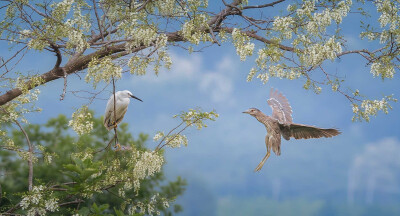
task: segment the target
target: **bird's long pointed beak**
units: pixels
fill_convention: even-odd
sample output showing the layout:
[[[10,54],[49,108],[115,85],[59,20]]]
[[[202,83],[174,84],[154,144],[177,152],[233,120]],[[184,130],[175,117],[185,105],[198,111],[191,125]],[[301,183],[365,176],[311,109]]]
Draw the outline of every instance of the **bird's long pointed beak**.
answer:
[[[142,100],[135,96],[134,95],[130,95],[131,97],[140,101],[143,102]]]
[[[245,110],[247,111],[243,111],[242,113],[250,114],[250,110]]]

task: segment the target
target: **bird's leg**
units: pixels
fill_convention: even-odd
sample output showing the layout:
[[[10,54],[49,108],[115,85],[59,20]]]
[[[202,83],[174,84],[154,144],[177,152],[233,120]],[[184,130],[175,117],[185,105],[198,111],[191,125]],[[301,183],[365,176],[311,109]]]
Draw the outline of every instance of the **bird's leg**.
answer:
[[[262,160],[255,169],[254,171],[256,172],[261,170],[261,169],[266,161],[269,157],[270,155],[270,153],[269,150]]]
[[[114,149],[115,147],[118,152],[121,148],[121,146],[120,146],[117,134],[117,125],[116,123],[114,128],[115,138],[115,144]]]
[[[267,149],[267,153],[262,160],[255,169],[254,172],[260,171],[262,168],[265,162],[266,162],[270,155],[269,139],[269,137],[266,137],[266,141],[265,139]]]

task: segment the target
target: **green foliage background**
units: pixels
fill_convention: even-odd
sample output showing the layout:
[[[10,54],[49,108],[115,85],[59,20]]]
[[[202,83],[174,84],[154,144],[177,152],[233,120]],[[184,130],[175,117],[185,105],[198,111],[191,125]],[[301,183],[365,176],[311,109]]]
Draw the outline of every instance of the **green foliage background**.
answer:
[[[134,201],[149,201],[153,195],[157,193],[168,200],[173,200],[178,196],[182,195],[185,189],[186,181],[178,176],[175,181],[167,181],[163,172],[159,172],[141,182],[141,188],[137,194],[131,189],[125,193],[127,198],[119,197],[118,190],[122,185],[118,184],[88,198],[82,196],[82,192],[87,192],[87,186],[103,180],[101,176],[96,178],[89,177],[102,166],[112,163],[115,158],[124,158],[130,151],[116,151],[112,148],[106,149],[94,155],[93,160],[81,160],[71,157],[72,153],[83,152],[87,149],[104,149],[113,134],[105,129],[100,118],[94,119],[94,128],[91,133],[78,137],[68,127],[68,120],[65,115],[60,115],[56,118],[51,118],[45,125],[29,124],[25,129],[32,143],[36,146],[43,146],[45,150],[41,153],[36,149],[38,160],[34,166],[34,185],[41,184],[53,190],[60,203],[71,201],[75,199],[82,199],[83,203],[62,206],[54,215],[78,213],[85,215],[106,215],[111,214],[122,215],[126,212],[121,207],[128,198]],[[4,212],[16,205],[28,189],[28,164],[13,151],[1,150],[0,155],[0,166],[2,170],[0,178],[0,183],[2,191],[0,202],[0,212]],[[118,137],[121,144],[125,146],[132,146],[140,150],[146,150],[146,143],[149,135],[141,134],[135,139],[128,131],[128,123],[123,123],[118,126]],[[17,147],[22,149],[26,147],[26,141],[21,131],[13,129],[7,126]],[[167,215],[182,211],[182,207],[176,204],[167,209],[161,204],[157,204],[157,209]],[[49,164],[44,161],[47,156],[52,156],[52,160]],[[78,182],[75,184],[63,185],[68,182]],[[22,209],[14,213],[23,213]]]

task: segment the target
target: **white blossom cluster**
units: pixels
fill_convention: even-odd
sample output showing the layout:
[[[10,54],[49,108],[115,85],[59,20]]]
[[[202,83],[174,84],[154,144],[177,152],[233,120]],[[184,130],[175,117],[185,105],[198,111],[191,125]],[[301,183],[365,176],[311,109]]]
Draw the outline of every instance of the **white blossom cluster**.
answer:
[[[15,82],[15,88],[19,88],[24,94],[28,93],[29,89],[29,87],[41,84],[43,81],[43,79],[39,76],[35,75],[37,76],[26,77],[22,76],[17,77],[16,81]],[[27,79],[29,79],[31,83],[28,86],[26,83]],[[40,93],[40,91],[37,92]]]
[[[269,81],[269,77],[270,77],[268,73],[260,73],[262,74],[258,74],[257,78],[259,79],[265,84]]]
[[[57,20],[61,20],[65,18],[70,11],[73,3],[74,3],[74,0],[63,0],[63,1],[56,3],[54,3],[50,6],[53,7],[52,14],[51,12],[52,17],[56,19]]]
[[[203,8],[207,8],[208,6],[208,0],[188,0],[187,2],[189,6],[190,10],[195,11],[199,10],[197,9],[201,7]]]
[[[209,112],[203,112],[193,109],[189,109],[189,111],[187,112],[182,112],[181,114],[177,115],[174,116],[174,118],[178,117],[188,126],[197,126],[195,127],[199,130],[203,128],[208,126],[202,121],[205,120],[210,120],[215,121],[215,119],[219,117],[219,116],[220,115],[213,111]]]
[[[133,25],[129,23],[125,23],[125,24],[128,28],[123,29],[126,31],[125,33],[128,38],[128,43],[127,41],[125,48],[126,46],[127,50],[131,50],[142,45],[147,46],[149,46],[155,42],[158,36],[154,26],[144,25],[143,25],[136,27]]]
[[[391,32],[387,30],[383,30],[380,34],[380,42],[381,44],[385,43],[392,37]]]
[[[159,73],[160,68],[162,65],[163,62],[166,69],[170,69],[172,65],[172,60],[168,53],[164,50],[160,50],[162,51],[157,52],[157,58],[155,58],[155,63],[153,69],[154,72],[157,76]]]
[[[21,95],[15,100],[18,101],[22,106],[22,104],[26,104],[34,102],[38,100],[38,97],[40,93],[40,91],[39,89],[35,89],[33,90],[29,90],[25,92],[23,90],[23,95]],[[29,112],[28,110],[24,109],[23,114],[25,112]]]
[[[23,29],[25,30],[20,31],[20,39],[22,40],[27,39],[30,35],[31,33],[32,35],[32,31],[27,29]]]
[[[370,32],[362,32],[361,34],[360,32],[360,36],[361,38],[365,38],[365,37],[370,41],[372,41],[378,38],[379,34],[380,33]]]
[[[85,78],[85,81],[89,83],[89,82],[93,82],[93,85],[96,89],[97,84],[101,81],[103,81],[106,83],[111,82],[109,81],[113,78],[118,79],[122,77],[122,67],[114,63],[110,57],[105,57],[101,59],[93,58],[91,61],[88,66],[87,74]]]
[[[72,127],[72,128],[78,135],[82,135],[90,132],[93,128],[92,115],[89,111],[87,106],[83,106],[83,107],[79,109],[72,114],[72,119],[69,121],[68,126]]]
[[[92,160],[94,155],[92,149],[85,149],[85,150],[80,152],[74,153],[73,152],[72,157],[77,158],[78,158],[83,161],[88,160],[86,159]]]
[[[352,4],[352,0],[346,0],[340,2],[333,8],[328,8],[319,13],[314,13],[312,17],[308,23],[307,22],[306,30],[310,33],[314,35],[319,35],[321,31],[322,32],[326,32],[326,28],[331,25],[333,19],[338,25],[339,24],[341,23],[344,17],[346,17],[349,11]]]
[[[82,31],[78,31],[73,29],[70,29],[68,32],[68,37],[67,48],[77,48],[75,49],[79,52],[84,50],[90,47],[85,38],[85,36]]]
[[[382,28],[390,24],[389,30],[393,32],[393,31],[397,30],[400,24],[400,18],[398,13],[400,9],[398,2],[396,5],[395,1],[385,0],[378,0],[374,2],[377,8],[377,11],[381,13],[381,14],[378,20]]]
[[[158,141],[162,139],[162,137],[163,139],[165,135],[164,132],[158,131],[160,132],[157,132],[153,138],[153,141]]]
[[[133,170],[133,175],[136,180],[134,184],[135,191],[139,191],[140,185],[139,180],[145,179],[147,176],[151,176],[155,174],[156,173],[160,172],[162,166],[164,162],[164,160],[163,156],[156,152],[150,152],[146,151],[141,154],[140,153],[140,158],[137,160]]]
[[[332,37],[324,44],[315,44],[308,47],[304,50],[304,54],[300,56],[302,61],[306,66],[315,66],[321,64],[324,60],[329,59],[333,61],[337,56],[337,52],[338,53],[342,52],[342,49],[340,43],[336,41],[334,37]]]
[[[178,148],[182,145],[187,146],[188,144],[188,140],[186,136],[185,135],[177,134],[173,134],[168,136],[167,136],[165,140],[165,143],[172,148]]]
[[[331,25],[333,19],[338,25],[342,22],[343,18],[347,15],[350,10],[350,6],[352,5],[352,1],[350,0],[345,0],[347,1],[342,1],[338,3],[336,7],[332,8],[328,8],[319,13],[314,13],[313,17],[309,22],[306,27],[307,31],[312,34],[315,35],[319,35],[321,31],[322,32],[326,32],[326,28]]]
[[[28,210],[27,215],[33,216],[38,215],[45,215],[47,211],[50,212],[55,212],[59,210],[58,202],[58,198],[52,197],[52,191],[47,191],[45,187],[46,186],[40,185],[38,186],[33,186],[32,191],[28,194],[23,196],[23,198],[20,203],[21,208],[24,210]]]
[[[145,75],[147,71],[147,69],[152,63],[153,67],[153,70],[156,75],[158,75],[161,66],[163,65],[165,68],[170,69],[172,65],[172,60],[165,48],[166,47],[168,38],[165,34],[159,34],[156,39],[155,42],[156,47],[157,51],[156,53],[157,57],[151,57],[149,56],[144,58],[140,56],[134,55],[130,58],[127,64],[130,69],[131,74],[141,75]]]
[[[313,0],[305,0],[307,1],[303,1],[303,4],[301,8],[297,9],[296,14],[301,17],[302,16],[306,16],[310,17],[312,12],[314,12],[315,8],[315,1]],[[291,7],[288,7],[289,12],[292,8],[292,5]]]
[[[28,43],[28,45],[27,43],[29,49],[32,49],[41,51],[46,47],[49,45],[47,41],[35,38],[33,39],[31,39]]]
[[[249,82],[253,79],[257,72],[257,69],[253,67],[253,69],[252,67],[246,79],[247,82]]]
[[[35,156],[36,155],[32,153],[31,155],[31,153],[27,151],[23,151],[18,149],[16,149],[18,155],[21,159],[26,161],[31,160],[32,160],[32,163],[36,163],[38,160],[39,159]]]
[[[172,148],[177,148],[181,147],[181,145],[187,146],[188,144],[188,140],[186,136],[181,134],[169,134],[166,136],[163,131],[162,133],[161,131],[155,134],[153,138],[153,139],[155,142],[161,140],[167,145]]]
[[[90,47],[90,46],[87,42],[84,33],[89,31],[91,27],[91,23],[89,14],[87,14],[83,16],[81,12],[81,7],[88,7],[86,8],[90,7],[85,3],[83,5],[78,3],[78,4],[73,7],[73,18],[71,19],[67,19],[65,23],[65,24],[68,28],[67,31],[68,39],[67,44],[67,48],[76,48],[78,52],[82,51]]]
[[[156,47],[160,48],[162,47],[166,47],[168,40],[168,38],[166,34],[158,34],[157,36],[156,43]]]
[[[389,96],[386,96],[380,100],[364,100],[362,101],[360,106],[354,103],[352,105],[352,109],[354,114],[355,114],[352,119],[354,121],[361,121],[362,118],[368,122],[370,120],[370,116],[375,116],[377,115],[379,111],[383,111],[386,115],[388,113],[389,109],[393,109],[392,108],[389,103],[391,101],[395,102],[398,100],[394,98],[393,99],[393,95]]]
[[[131,74],[141,75],[145,75],[147,71],[147,68],[151,62],[152,59],[148,58],[142,58],[138,56],[133,56],[129,59],[128,64],[128,66],[130,69]]]
[[[372,76],[376,77],[380,76],[382,79],[387,78],[393,78],[395,71],[395,70],[392,64],[384,64],[380,62],[374,62],[371,64],[371,68],[370,72],[374,75]]]
[[[205,42],[206,41],[212,41],[212,39],[209,34],[206,33],[205,30],[209,30],[209,26],[207,22],[208,21],[208,17],[204,14],[200,14],[198,15],[197,15],[193,18],[189,20],[182,25],[181,33],[184,38],[193,44],[198,45],[201,41]]]
[[[292,80],[294,79],[298,79],[301,75],[299,69],[295,68],[288,68],[283,65],[279,64],[275,65],[273,65],[269,66],[267,72],[258,74],[257,77],[259,79],[265,84],[267,83],[270,77],[277,77],[281,79],[284,78]]]
[[[275,17],[273,24],[273,29],[276,31],[281,33],[283,37],[283,38],[288,39],[292,38],[292,25],[294,24],[294,20],[293,18],[289,16],[290,17]]]
[[[271,63],[275,63],[279,61],[283,55],[283,53],[278,47],[274,46],[269,46],[266,48],[262,48],[258,50],[258,56],[256,60],[255,61],[257,66],[259,70],[266,70]],[[261,80],[264,84],[269,81],[269,76],[267,73],[263,73],[258,75],[257,78],[261,79]],[[247,77],[247,81],[251,81],[258,71],[256,68],[252,68],[249,73]]]
[[[178,4],[177,4],[176,0],[165,0],[161,1],[155,1],[155,8],[157,8],[161,16],[176,16],[181,15],[185,12],[185,8],[183,8]]]
[[[164,208],[168,208],[169,206],[168,200],[162,197],[160,197],[158,193],[151,197],[149,201],[145,202],[137,202],[128,210],[129,214],[133,215],[138,212],[138,213],[148,215],[160,215],[160,212],[157,210],[156,209],[157,204],[162,204]]]
[[[7,104],[7,106],[3,106],[3,112],[0,118],[0,122],[13,122],[17,121],[28,124],[27,120],[24,116],[24,114],[34,112],[39,112],[42,110],[35,106],[34,102],[37,101],[41,90],[37,89],[29,90],[29,88],[36,85],[40,85],[43,81],[41,77],[36,75],[34,76],[26,76],[21,75],[15,79],[14,79],[9,83],[11,87],[19,88],[23,93],[12,101]],[[27,80],[30,80],[27,85]]]
[[[236,49],[237,55],[239,55],[241,60],[241,61],[245,61],[247,56],[251,56],[253,53],[253,49],[254,51],[255,44],[250,42],[250,38],[246,35],[242,34],[240,30],[236,28],[234,28],[232,32],[232,35],[233,43]]]

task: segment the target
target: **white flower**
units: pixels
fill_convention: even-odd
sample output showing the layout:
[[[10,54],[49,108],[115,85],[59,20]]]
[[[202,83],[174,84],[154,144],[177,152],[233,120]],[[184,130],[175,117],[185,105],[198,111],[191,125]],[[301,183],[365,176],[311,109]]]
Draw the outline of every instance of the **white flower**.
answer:
[[[93,128],[93,122],[91,121],[92,117],[91,113],[88,111],[88,107],[87,106],[83,106],[83,107],[79,109],[75,112],[72,115],[72,119],[69,121],[68,126],[72,127],[75,132],[79,135],[82,135],[90,132]]]
[[[164,137],[164,133],[162,132],[158,132],[153,138],[154,141],[157,141]]]
[[[232,37],[234,46],[236,47],[236,51],[237,53],[240,57],[241,61],[245,61],[247,56],[251,56],[253,53],[253,49],[254,51],[255,44],[250,42],[250,38],[246,35],[242,34],[240,30],[236,28],[234,28],[232,32]]]
[[[58,211],[58,203],[56,198],[51,198],[53,199],[47,200],[45,202],[45,206],[46,210],[51,211],[51,212]]]
[[[184,135],[177,134],[173,134],[173,135],[168,136],[165,141],[168,145],[169,146],[173,148],[177,148],[181,146],[182,143],[185,146],[187,146],[188,142],[187,137]]]
[[[294,22],[293,18],[291,17],[275,17],[275,19],[273,23],[273,29],[276,31],[281,32],[281,33],[284,37],[284,38],[288,39],[292,38],[292,30],[291,28]]]
[[[113,78],[118,79],[122,77],[122,67],[116,64],[112,61],[111,57],[108,56],[101,59],[93,58],[89,64],[87,74],[85,78],[86,83],[93,82],[93,85],[95,88],[100,81],[105,81],[103,82],[107,83]]]
[[[21,200],[20,205],[23,210],[27,209],[30,203],[30,198],[27,196],[25,197]]]

